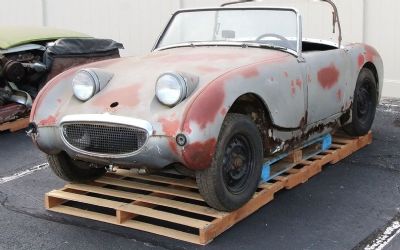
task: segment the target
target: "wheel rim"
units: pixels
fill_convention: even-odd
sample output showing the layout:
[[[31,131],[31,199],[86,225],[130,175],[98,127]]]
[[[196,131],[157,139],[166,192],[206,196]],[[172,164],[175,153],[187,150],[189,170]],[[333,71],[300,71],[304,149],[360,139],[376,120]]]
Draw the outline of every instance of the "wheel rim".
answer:
[[[230,140],[226,147],[224,154],[223,163],[223,177],[226,188],[232,193],[236,194],[241,192],[246,189],[248,180],[254,169],[254,154],[252,150],[251,145],[249,141],[245,136],[241,135],[234,135]]]
[[[360,88],[357,94],[357,118],[364,123],[368,122],[371,111],[372,105],[372,98],[370,91],[368,87],[368,84],[363,84]]]

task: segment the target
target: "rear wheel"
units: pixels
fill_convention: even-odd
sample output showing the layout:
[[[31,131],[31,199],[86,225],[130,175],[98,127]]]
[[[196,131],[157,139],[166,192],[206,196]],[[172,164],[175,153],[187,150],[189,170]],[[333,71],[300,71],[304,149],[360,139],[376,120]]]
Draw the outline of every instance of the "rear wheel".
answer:
[[[47,157],[49,165],[54,173],[63,180],[71,182],[83,182],[93,180],[101,176],[106,172],[105,167],[98,168],[92,167],[88,163],[81,161],[74,160],[68,156],[65,152],[55,155],[48,155]]]
[[[351,111],[352,115],[352,122],[344,126],[344,130],[351,136],[361,136],[367,134],[370,130],[372,126],[375,116],[377,104],[377,85],[376,80],[372,72],[367,68],[362,69],[358,78],[354,95],[353,104]]]
[[[251,199],[258,186],[260,180],[261,174],[263,151],[263,146],[260,134],[255,124],[249,117],[239,114],[228,114],[223,125],[218,139],[217,150],[215,154],[210,168],[196,172],[196,178],[200,191],[206,202],[212,207],[224,211],[232,211],[238,209]]]

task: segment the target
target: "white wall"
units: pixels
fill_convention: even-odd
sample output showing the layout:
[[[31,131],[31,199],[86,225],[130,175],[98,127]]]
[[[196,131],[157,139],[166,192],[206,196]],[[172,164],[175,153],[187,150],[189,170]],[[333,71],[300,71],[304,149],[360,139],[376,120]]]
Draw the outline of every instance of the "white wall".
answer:
[[[42,0],[0,0],[0,25],[6,24],[15,25],[43,25],[42,18]]]
[[[365,41],[378,49],[383,58],[385,66],[385,83],[384,96],[400,96],[400,70],[398,66],[398,58],[400,58],[400,17],[399,13],[400,5],[400,0],[382,0],[378,1],[374,0],[367,0],[365,8],[366,11],[365,16]]]
[[[68,0],[66,4],[61,4],[66,1],[52,1],[47,1],[46,11],[47,17],[47,24],[52,26],[63,27],[84,32],[97,37],[105,37],[114,39],[123,43],[126,47],[125,54],[129,55],[144,54],[150,50],[160,31],[170,17],[174,10],[179,9],[179,1],[173,0],[162,0],[162,5],[159,0],[133,0]]]
[[[0,25],[38,25],[51,26],[70,29],[86,33],[96,37],[110,38],[124,43],[126,49],[122,55],[141,55],[147,53],[152,48],[153,44],[173,12],[180,8],[186,8],[212,6],[217,6],[229,0],[0,0]],[[385,84],[384,95],[391,96],[400,96],[400,72],[397,68],[397,58],[400,58],[400,49],[398,45],[400,37],[400,16],[397,11],[400,7],[400,0],[335,0],[338,6],[342,23],[344,40],[350,42],[366,42],[376,47],[383,57],[385,65]],[[322,15],[313,9],[306,9],[304,15],[315,15],[318,19],[304,24],[314,26],[316,30],[325,30],[326,23],[321,22]],[[265,0],[264,4],[272,4],[276,2],[282,2],[282,0]],[[286,3],[304,1],[312,0],[285,0]]]

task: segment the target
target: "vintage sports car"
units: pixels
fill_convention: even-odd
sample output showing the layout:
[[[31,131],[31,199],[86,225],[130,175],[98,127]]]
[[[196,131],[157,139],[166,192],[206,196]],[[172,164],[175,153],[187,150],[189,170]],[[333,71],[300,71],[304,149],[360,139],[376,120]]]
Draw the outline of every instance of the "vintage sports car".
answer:
[[[0,26],[0,124],[28,115],[33,100],[39,91],[46,83],[50,79],[62,72],[72,67],[96,61],[119,57],[119,49],[122,45],[111,40],[90,38],[89,36],[81,33],[65,30],[51,28],[35,27],[11,26]]]
[[[50,166],[58,176],[68,181],[83,182],[100,176],[114,166],[127,169],[160,170],[174,169],[185,174],[195,176],[201,194],[209,205],[220,210],[230,211],[239,208],[251,198],[259,184],[264,158],[288,152],[316,138],[341,128],[351,135],[363,135],[369,131],[373,122],[383,83],[383,64],[377,50],[365,44],[342,44],[340,33],[338,45],[317,40],[303,39],[300,13],[294,8],[227,6],[218,8],[180,10],[175,13],[150,54],[140,57],[122,58],[90,64],[69,70],[55,77],[38,95],[31,113],[31,134],[38,147],[47,154]],[[333,24],[340,26],[336,10]]]

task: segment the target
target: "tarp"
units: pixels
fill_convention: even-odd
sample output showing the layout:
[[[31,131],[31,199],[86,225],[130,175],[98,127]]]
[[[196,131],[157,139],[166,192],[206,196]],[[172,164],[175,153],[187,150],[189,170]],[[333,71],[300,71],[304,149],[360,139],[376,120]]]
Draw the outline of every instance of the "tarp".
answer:
[[[0,49],[8,49],[19,45],[36,42],[45,41],[52,41],[56,40],[60,38],[76,38],[91,37],[87,35],[82,33],[67,30],[45,27],[40,27],[18,26],[0,26]]]
[[[108,52],[113,51],[124,48],[122,44],[109,39],[82,38],[80,39],[68,38],[64,38],[56,41],[54,45],[49,47],[48,48],[46,53],[53,55],[74,55],[91,54],[95,54]]]

